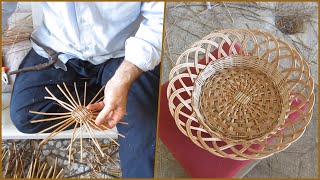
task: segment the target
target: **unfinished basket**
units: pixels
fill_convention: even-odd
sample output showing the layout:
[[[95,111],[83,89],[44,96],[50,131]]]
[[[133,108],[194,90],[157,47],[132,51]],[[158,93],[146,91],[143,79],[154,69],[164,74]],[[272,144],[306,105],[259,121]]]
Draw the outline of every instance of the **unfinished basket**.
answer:
[[[169,108],[179,130],[198,146],[218,156],[238,160],[261,159],[283,150],[296,140],[300,138],[310,121],[315,98],[313,90],[314,84],[307,62],[301,58],[298,52],[283,41],[266,32],[258,30],[234,29],[228,29],[212,33],[195,43],[178,58],[176,65],[171,71],[169,76],[170,80],[167,91],[167,97],[169,101]]]
[[[65,83],[63,83],[64,89],[59,85],[57,86],[64,96],[69,102],[65,102],[59,99],[46,87],[45,88],[51,97],[45,97],[45,99],[49,99],[54,101],[64,108],[67,112],[58,113],[38,112],[34,111],[30,111],[30,113],[43,115],[46,116],[57,116],[43,119],[33,120],[32,119],[31,123],[39,123],[49,121],[55,121],[59,120],[61,121],[50,127],[38,132],[38,134],[47,132],[52,129],[54,129],[49,136],[40,142],[40,145],[44,144],[50,139],[62,131],[74,125],[72,136],[70,140],[70,144],[67,148],[69,151],[69,164],[71,161],[72,149],[72,145],[76,138],[80,136],[80,154],[81,152],[80,161],[82,162],[83,155],[82,134],[84,130],[89,134],[91,139],[103,157],[105,156],[99,143],[92,129],[93,128],[97,129],[104,132],[107,137],[119,146],[119,144],[112,138],[108,134],[103,131],[106,130],[110,130],[122,137],[125,138],[125,136],[103,125],[99,126],[95,125],[95,120],[99,113],[98,111],[93,111],[86,108],[89,104],[98,102],[103,100],[104,96],[98,99],[97,100],[98,95],[102,92],[105,86],[102,87],[89,103],[86,103],[86,96],[87,84],[85,81],[84,92],[84,97],[82,101],[80,100],[79,95],[76,84],[74,82],[75,98],[71,93]],[[126,124],[128,123],[122,122],[118,122],[121,124]],[[79,129],[76,128],[79,127]]]

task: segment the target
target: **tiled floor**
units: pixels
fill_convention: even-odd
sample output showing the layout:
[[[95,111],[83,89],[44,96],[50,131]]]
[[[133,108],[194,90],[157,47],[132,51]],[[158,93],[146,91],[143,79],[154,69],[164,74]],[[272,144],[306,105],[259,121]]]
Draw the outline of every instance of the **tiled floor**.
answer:
[[[166,14],[165,35],[162,74],[162,83],[167,82],[169,73],[179,55],[193,43],[213,31],[225,28],[248,28],[263,29],[285,40],[297,48],[309,63],[311,71],[316,83],[315,90],[316,95],[318,91],[318,38],[318,15],[316,10],[312,17],[311,21],[305,20],[305,28],[303,33],[288,36],[281,33],[274,25],[274,14],[269,10],[274,8],[275,3],[221,3],[211,3],[213,9],[209,10],[204,2],[192,3],[175,2],[173,3],[167,3]],[[277,177],[281,178],[294,177],[318,177],[318,97],[316,97],[316,102],[314,108],[312,119],[303,136],[284,151],[260,161],[252,170],[247,173],[242,173],[239,177],[253,178],[262,177],[266,178]],[[189,177],[160,140],[158,149],[156,167],[157,173],[157,177]],[[317,9],[317,3],[310,4],[305,4],[308,11]],[[253,8],[257,6],[265,8],[261,9]],[[295,4],[302,7],[301,4]]]

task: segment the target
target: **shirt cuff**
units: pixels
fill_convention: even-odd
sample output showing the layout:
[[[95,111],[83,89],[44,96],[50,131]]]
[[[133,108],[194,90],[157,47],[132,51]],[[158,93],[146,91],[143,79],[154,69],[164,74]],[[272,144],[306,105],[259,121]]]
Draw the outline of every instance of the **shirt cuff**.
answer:
[[[125,51],[125,59],[130,62],[132,63],[142,70],[145,71],[153,70],[160,62],[160,52],[147,42],[141,39],[134,37],[130,37],[130,38],[126,40]]]

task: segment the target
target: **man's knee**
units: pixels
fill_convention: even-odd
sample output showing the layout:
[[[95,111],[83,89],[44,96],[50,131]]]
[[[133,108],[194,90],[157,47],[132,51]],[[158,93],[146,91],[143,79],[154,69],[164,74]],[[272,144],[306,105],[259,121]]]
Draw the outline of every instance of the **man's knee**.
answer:
[[[18,110],[14,104],[11,104],[10,107],[10,112],[11,120],[16,128],[21,132],[31,134],[39,132],[39,125],[33,124],[32,125],[30,121],[33,119],[33,116],[29,111],[28,109],[20,109]]]

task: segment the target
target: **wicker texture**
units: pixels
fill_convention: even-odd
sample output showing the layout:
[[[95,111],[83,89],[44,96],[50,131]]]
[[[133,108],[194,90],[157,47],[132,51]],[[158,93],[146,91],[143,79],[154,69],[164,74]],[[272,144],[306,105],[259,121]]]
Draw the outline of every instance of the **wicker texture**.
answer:
[[[307,62],[301,58],[298,52],[286,43],[268,33],[257,30],[231,29],[212,33],[195,43],[178,58],[176,66],[171,71],[169,76],[170,80],[167,91],[167,97],[169,101],[169,108],[179,130],[198,146],[218,156],[237,160],[258,159],[264,158],[281,151],[300,138],[311,119],[312,109],[315,99],[313,90],[314,84]],[[217,52],[216,57],[211,54],[216,48]],[[293,120],[290,115],[294,113],[297,118]]]
[[[46,96],[45,99],[49,99],[54,101],[63,108],[67,112],[46,112],[28,111],[33,114],[37,114],[47,116],[56,116],[42,119],[32,120],[31,123],[39,123],[51,121],[55,121],[59,120],[61,121],[37,133],[39,134],[44,133],[50,130],[53,130],[47,137],[40,142],[40,146],[56,135],[69,127],[73,127],[73,132],[71,137],[69,146],[67,148],[69,152],[68,159],[71,164],[73,143],[79,136],[80,142],[80,162],[82,162],[83,156],[83,131],[85,131],[89,134],[90,138],[100,153],[102,157],[105,157],[102,148],[97,139],[94,133],[93,128],[102,132],[104,132],[107,137],[117,145],[119,146],[119,143],[108,135],[104,130],[109,130],[115,133],[124,138],[125,136],[104,125],[99,126],[95,124],[95,120],[100,112],[96,110],[90,110],[85,107],[91,104],[97,103],[103,100],[104,96],[101,96],[98,100],[99,94],[104,91],[105,86],[103,86],[91,100],[89,103],[86,103],[87,95],[87,82],[84,83],[83,96],[83,100],[80,100],[80,98],[76,82],[74,82],[74,93],[72,94],[67,85],[63,81],[63,88],[57,83],[57,87],[61,92],[65,96],[60,99],[58,99],[46,86],[45,89],[51,97]],[[119,124],[128,124],[125,122],[121,122],[120,120]],[[60,100],[64,98],[69,101]]]

